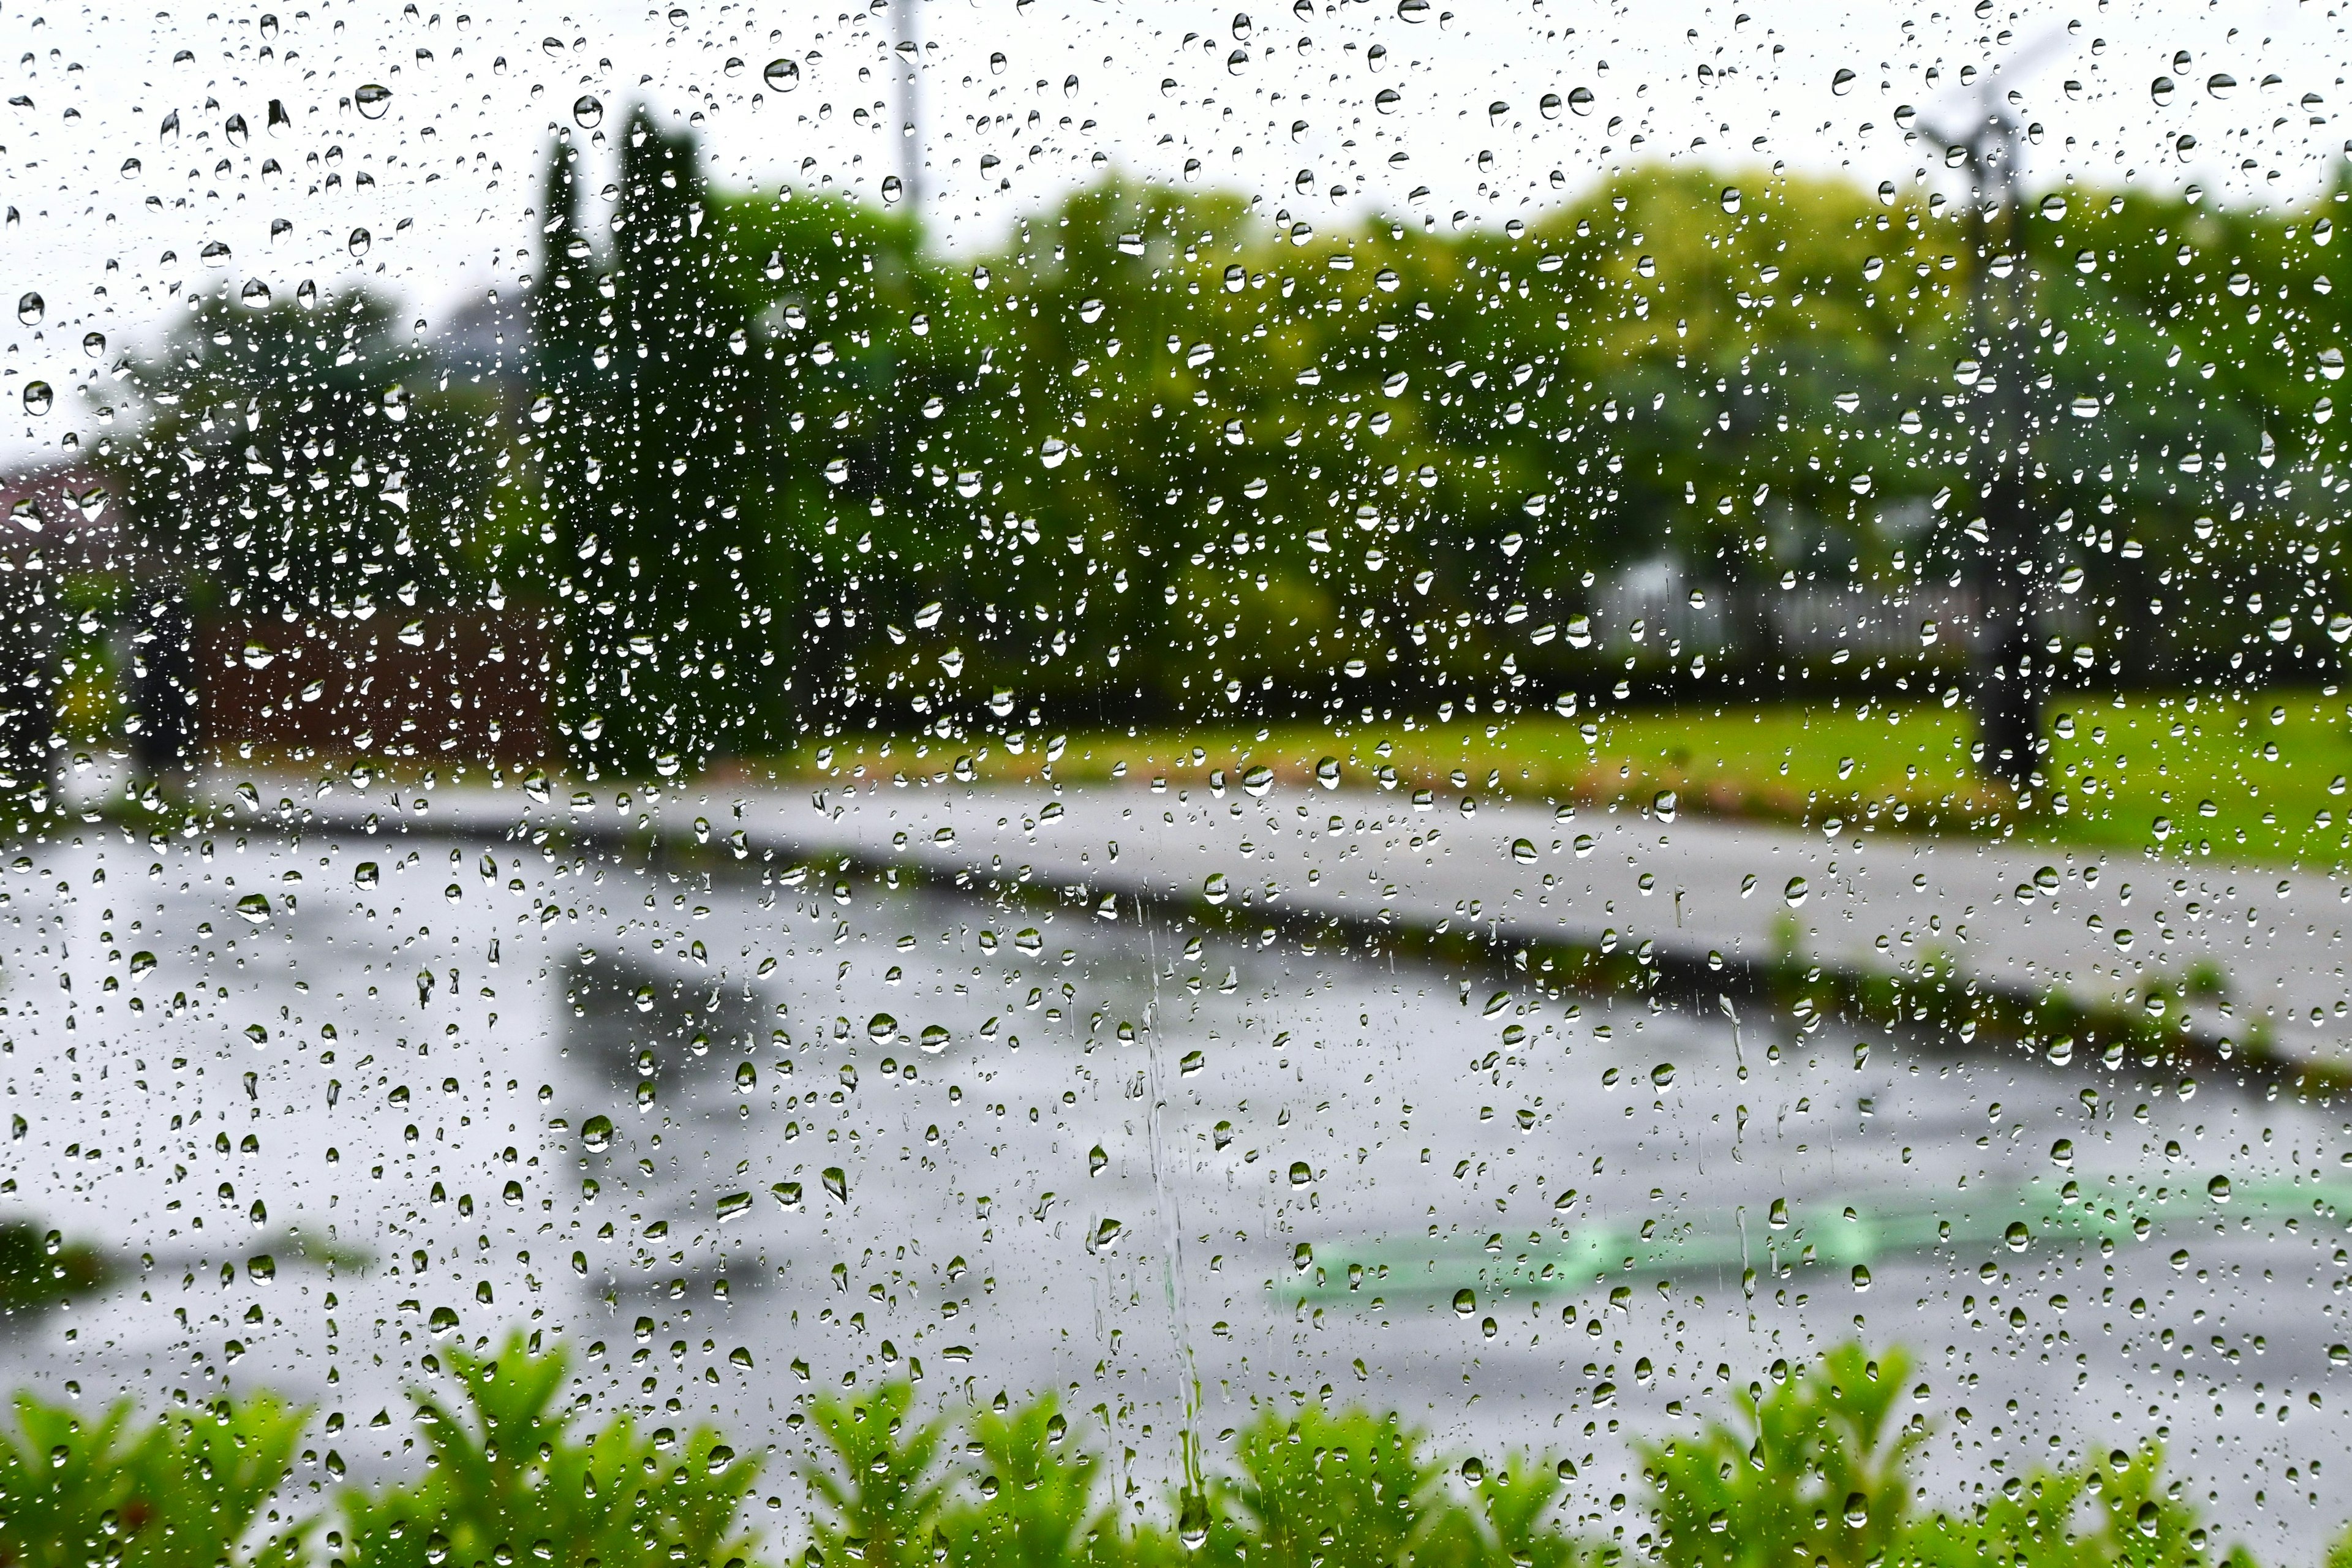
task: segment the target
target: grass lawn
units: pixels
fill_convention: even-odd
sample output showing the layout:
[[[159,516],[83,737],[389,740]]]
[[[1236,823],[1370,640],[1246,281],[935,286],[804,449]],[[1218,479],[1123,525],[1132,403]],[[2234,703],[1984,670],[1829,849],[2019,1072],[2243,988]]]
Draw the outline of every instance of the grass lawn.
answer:
[[[2051,704],[2041,784],[2020,798],[1971,763],[1972,727],[1964,710],[1839,698],[1824,705],[1628,711],[1570,720],[1554,717],[1192,731],[1181,733],[1073,735],[1055,749],[1054,776],[1066,781],[1166,778],[1172,787],[1202,786],[1218,772],[1231,788],[1262,767],[1282,780],[1308,779],[1326,757],[1339,762],[1345,783],[1388,782],[1402,790],[1460,787],[1560,802],[1642,805],[1671,791],[1678,809],[1818,824],[1869,818],[1913,831],[2014,835],[2056,843],[2325,866],[2347,858],[2345,776],[2352,772],[2352,703],[2318,689],[2130,696],[2071,695]],[[1041,734],[1013,754],[1000,740],[976,746],[865,736],[814,743],[783,763],[788,773],[947,773],[962,756],[980,778],[1034,777],[1055,743]]]

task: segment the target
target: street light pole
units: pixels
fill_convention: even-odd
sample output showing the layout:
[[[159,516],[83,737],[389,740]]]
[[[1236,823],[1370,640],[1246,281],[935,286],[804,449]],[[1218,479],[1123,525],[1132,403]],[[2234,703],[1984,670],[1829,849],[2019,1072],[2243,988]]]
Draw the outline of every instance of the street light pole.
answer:
[[[921,62],[921,0],[898,0],[904,70],[900,73],[901,160],[900,175],[901,199],[919,223],[924,139],[920,125],[919,73]]]
[[[1971,268],[1968,327],[1989,426],[1985,472],[1978,484],[1984,535],[1971,559],[1978,619],[1970,643],[1970,694],[1983,763],[1995,774],[2021,788],[2033,772],[2039,751],[2042,701],[2050,681],[2046,658],[2035,648],[2033,603],[2042,564],[2042,531],[2032,513],[2023,391],[2028,367],[2020,344],[2025,274],[2019,170],[2020,125],[1994,98],[1990,82],[1967,137],[1947,142],[1961,151],[1971,185],[1968,225]]]

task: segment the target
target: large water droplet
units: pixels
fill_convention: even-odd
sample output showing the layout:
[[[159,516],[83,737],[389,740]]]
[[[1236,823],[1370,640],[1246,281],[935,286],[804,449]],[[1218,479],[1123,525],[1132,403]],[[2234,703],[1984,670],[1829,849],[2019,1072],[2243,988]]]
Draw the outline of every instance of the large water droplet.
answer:
[[[392,94],[390,89],[378,84],[365,84],[355,90],[352,100],[362,116],[371,119],[379,119],[388,110]]]
[[[1834,95],[1843,96],[1850,92],[1857,74],[1850,68],[1841,68],[1834,73],[1832,83],[1832,89]]]
[[[19,298],[17,312],[20,321],[27,325],[37,324],[45,316],[45,301],[39,293],[28,290]]]
[[[36,416],[43,416],[49,412],[54,403],[54,390],[47,381],[36,380],[26,384],[22,394],[23,405],[27,413]]]
[[[584,94],[577,98],[572,107],[573,121],[582,128],[592,130],[600,125],[604,114],[604,107],[602,101],[593,94]]]
[[[1743,199],[1741,190],[1736,186],[1727,186],[1723,189],[1720,198],[1722,208],[1725,212],[1735,214],[1740,210]]]
[[[898,1022],[890,1014],[878,1012],[870,1017],[867,1026],[868,1037],[878,1041],[890,1039],[897,1034]]]
[[[1457,1289],[1453,1299],[1453,1306],[1458,1316],[1467,1319],[1476,1310],[1475,1292],[1465,1287]]]
[[[362,226],[352,230],[347,241],[347,249],[355,258],[364,256],[372,246],[372,236],[369,230]]]
[[[257,279],[249,279],[244,285],[240,292],[240,300],[247,308],[257,310],[266,309],[271,302],[271,291],[265,282]]]
[[[1809,891],[1809,884],[1802,876],[1790,877],[1784,887],[1783,895],[1788,905],[1792,908],[1800,906],[1804,902]]]
[[[770,62],[763,69],[763,79],[770,89],[780,93],[793,91],[800,83],[802,72],[798,63],[787,58],[779,58]]]

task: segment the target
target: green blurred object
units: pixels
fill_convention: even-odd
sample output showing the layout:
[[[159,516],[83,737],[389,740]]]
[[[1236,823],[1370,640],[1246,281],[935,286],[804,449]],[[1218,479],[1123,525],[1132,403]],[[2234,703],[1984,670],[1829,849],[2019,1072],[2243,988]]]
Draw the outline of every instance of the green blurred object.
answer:
[[[858,1398],[837,1394],[819,1401],[811,1415],[830,1463],[811,1461],[803,1472],[817,1511],[811,1521],[812,1557],[832,1564],[857,1559],[871,1568],[919,1568],[929,1563],[946,1485],[937,1468],[947,1426],[940,1420],[912,1425],[912,1386],[894,1382]]]
[[[1902,1423],[1894,1412],[1911,1366],[1907,1356],[1891,1349],[1875,1361],[1857,1343],[1830,1351],[1816,1367],[1794,1371],[1767,1393],[1756,1384],[1738,1394],[1738,1425],[1712,1424],[1696,1438],[1637,1447],[1652,1485],[1660,1558],[1669,1568],[1757,1568],[1817,1559],[1833,1568],[1857,1568],[1882,1562],[1908,1525],[1912,1487],[1906,1463],[1926,1435],[1925,1422]]]
[[[34,1221],[16,1219],[0,1222],[0,1316],[39,1310],[79,1292],[104,1284],[113,1273],[102,1253],[86,1243],[64,1241],[57,1231],[45,1232]]]
[[[646,1432],[625,1413],[584,1436],[574,1430],[574,1409],[559,1397],[569,1385],[568,1359],[560,1352],[536,1354],[516,1332],[490,1357],[478,1357],[453,1344],[434,1352],[457,1387],[457,1400],[415,1391],[416,1415],[435,1461],[422,1480],[373,1492],[349,1490],[337,1502],[341,1529],[327,1537],[343,1568],[421,1568],[447,1562],[466,1567],[522,1554],[556,1568],[725,1568],[750,1559],[754,1541],[738,1519],[761,1467],[758,1458],[739,1458],[707,1426],[681,1436],[667,1426]]]
[[[289,1568],[306,1560],[306,1539],[315,1521],[281,1524],[275,1510],[257,1535],[256,1524],[281,1483],[309,1413],[263,1394],[171,1415],[152,1424],[134,1422],[128,1400],[92,1421],[69,1405],[51,1405],[25,1392],[16,1399],[16,1432],[0,1431],[0,1568],[81,1568],[102,1562],[128,1568]]]

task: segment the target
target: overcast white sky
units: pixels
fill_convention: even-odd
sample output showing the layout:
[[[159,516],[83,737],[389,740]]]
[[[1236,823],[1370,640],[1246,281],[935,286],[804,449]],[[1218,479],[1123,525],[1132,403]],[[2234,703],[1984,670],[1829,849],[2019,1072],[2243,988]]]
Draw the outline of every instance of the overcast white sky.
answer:
[[[1376,208],[1492,225],[1540,209],[1614,166],[1659,158],[1910,180],[1933,160],[1894,124],[1898,105],[1954,113],[1974,97],[1958,74],[2030,57],[2000,79],[2044,134],[2033,153],[2036,182],[2199,184],[2220,201],[2291,200],[2316,186],[2348,136],[2345,6],[2289,0],[2000,1],[1938,5],[1434,0],[910,0],[529,6],[492,0],[279,0],[156,11],[110,4],[5,14],[8,105],[0,109],[0,310],[38,293],[38,320],[0,318],[0,461],[16,468],[53,457],[65,432],[91,424],[73,384],[100,376],[123,346],[153,341],[180,293],[258,279],[281,297],[306,278],[331,291],[365,277],[435,321],[532,269],[537,167],[553,125],[593,99],[610,132],[636,98],[699,120],[713,172],[733,184],[833,182],[875,202],[904,161],[901,40],[918,37],[920,184],[939,245],[969,248],[1108,163],[1173,183],[1235,188],[1323,226]],[[38,378],[58,389],[52,413],[26,414],[22,388]],[[389,89],[375,116],[362,112],[362,88]],[[103,357],[82,352],[91,331],[110,340]]]

